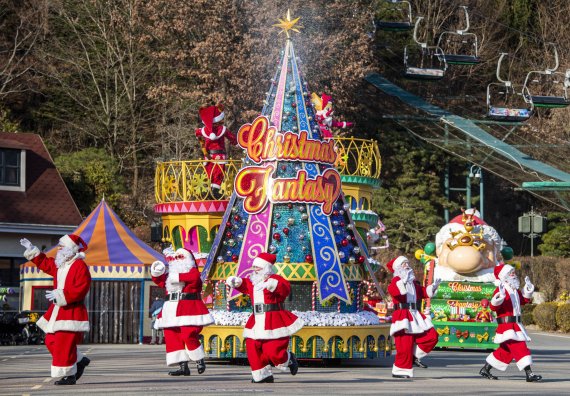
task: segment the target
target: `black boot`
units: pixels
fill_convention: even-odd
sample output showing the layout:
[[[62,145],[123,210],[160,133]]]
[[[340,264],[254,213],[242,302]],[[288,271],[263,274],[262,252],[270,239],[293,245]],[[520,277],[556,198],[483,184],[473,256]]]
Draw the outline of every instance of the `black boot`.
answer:
[[[70,375],[72,376],[66,376],[54,382],[54,385],[75,385],[76,383],[76,376],[74,375]]]
[[[76,380],[79,380],[81,376],[82,376],[85,369],[90,363],[90,359],[86,358],[88,357],[84,357],[80,360],[82,361],[77,362],[77,371],[75,376]]]
[[[294,353],[292,352],[290,352],[290,359],[289,366],[290,372],[292,375],[296,375],[298,371],[298,362]]]
[[[498,380],[498,377],[495,376],[491,374],[490,369],[491,371],[492,367],[490,364],[486,363],[480,371],[479,374],[487,379]]]
[[[201,374],[205,372],[206,371],[206,367],[204,359],[199,359],[201,360],[196,361],[197,370],[198,374]]]
[[[421,362],[419,358],[415,357],[413,363],[416,366],[425,369],[429,368],[428,367],[427,365]]]
[[[396,374],[392,374],[392,377],[395,378],[403,378],[405,379],[412,378],[408,375],[402,375]]]
[[[524,368],[526,376],[526,382],[537,382],[542,380],[542,376],[541,375],[537,375],[533,373],[531,368],[530,365]]]
[[[168,374],[171,376],[190,376],[190,370],[188,366],[188,362],[181,362],[179,363],[180,367],[178,370],[174,371],[170,371]]]
[[[259,381],[255,381],[252,379],[251,383],[274,383],[274,379],[273,375],[271,375]]]

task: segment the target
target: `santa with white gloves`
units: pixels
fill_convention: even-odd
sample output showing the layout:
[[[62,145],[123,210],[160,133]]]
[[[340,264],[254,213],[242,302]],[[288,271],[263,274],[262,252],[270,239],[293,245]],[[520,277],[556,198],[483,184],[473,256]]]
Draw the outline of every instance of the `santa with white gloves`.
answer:
[[[504,372],[510,363],[514,359],[519,370],[525,370],[527,382],[534,382],[542,380],[542,376],[534,374],[531,369],[532,360],[531,353],[526,344],[530,339],[527,334],[522,323],[522,314],[521,307],[531,301],[534,290],[534,286],[527,275],[525,279],[525,284],[522,290],[519,290],[520,284],[513,267],[509,265],[501,264],[494,268],[494,273],[498,281],[498,285],[491,300],[490,309],[496,312],[498,325],[494,341],[500,346],[486,358],[486,363],[480,371],[480,375],[489,379],[498,380],[490,371],[492,367]]]
[[[430,319],[421,312],[421,299],[434,297],[441,280],[436,279],[433,284],[423,288],[417,280],[407,258],[401,255],[387,263],[388,270],[394,274],[392,281],[388,287],[388,291],[392,297],[394,305],[390,335],[395,339],[396,354],[391,376],[398,378],[413,378],[413,365],[423,368],[428,367],[419,360],[432,351],[438,341],[438,335]]]
[[[46,298],[52,303],[46,313],[35,323],[46,333],[45,344],[52,356],[51,377],[62,379],[55,381],[55,385],[74,385],[91,361],[81,353],[77,347],[83,339],[83,332],[89,331],[88,313],[84,301],[91,284],[91,278],[89,270],[84,261],[87,244],[78,235],[71,234],[60,237],[56,258],[49,258],[27,239],[20,239],[21,245],[26,248],[23,256],[36,265],[38,269],[53,277],[53,290],[46,291]]]
[[[253,311],[245,326],[243,335],[246,340],[246,350],[252,373],[252,383],[273,383],[274,381],[271,365],[282,371],[289,370],[292,375],[296,375],[299,367],[294,353],[288,351],[290,337],[303,327],[303,321],[291,312],[284,309],[283,303],[291,292],[290,284],[286,279],[274,273],[273,266],[276,260],[276,255],[267,253],[261,253],[253,260],[252,267],[253,273],[247,278],[232,276],[227,279],[226,284],[249,296],[251,300]]]
[[[166,361],[168,366],[179,365],[179,369],[168,373],[172,376],[190,376],[190,371],[187,361],[192,360],[196,362],[198,374],[202,374],[206,368],[204,360],[205,355],[203,347],[199,339],[203,327],[214,323],[214,319],[203,302],[201,294],[202,290],[202,283],[199,271],[196,266],[195,258],[191,252],[183,248],[174,251],[170,247],[163,252],[169,266],[160,261],[155,261],[151,266],[152,281],[159,286],[166,289],[166,298],[161,312],[157,318],[155,327],[164,329],[164,333],[166,344]]]

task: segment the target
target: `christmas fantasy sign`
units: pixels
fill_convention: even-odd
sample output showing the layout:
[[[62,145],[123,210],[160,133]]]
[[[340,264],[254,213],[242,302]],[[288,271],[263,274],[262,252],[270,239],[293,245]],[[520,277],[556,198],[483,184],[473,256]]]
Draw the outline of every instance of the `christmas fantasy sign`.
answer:
[[[279,133],[274,126],[270,126],[267,117],[259,116],[253,123],[242,126],[238,133],[238,144],[244,149],[251,160],[261,166],[250,166],[242,168],[235,178],[235,192],[244,199],[244,209],[251,214],[262,212],[269,200],[272,204],[281,203],[309,203],[320,204],[323,214],[328,215],[332,214],[333,206],[341,192],[341,180],[338,171],[331,167],[314,178],[309,178],[307,171],[303,169],[298,170],[296,176],[292,178],[274,178],[275,166],[275,161],[301,161],[327,164],[331,166],[335,163],[337,155],[332,140],[323,141],[310,139],[306,130],[296,134],[291,132]]]

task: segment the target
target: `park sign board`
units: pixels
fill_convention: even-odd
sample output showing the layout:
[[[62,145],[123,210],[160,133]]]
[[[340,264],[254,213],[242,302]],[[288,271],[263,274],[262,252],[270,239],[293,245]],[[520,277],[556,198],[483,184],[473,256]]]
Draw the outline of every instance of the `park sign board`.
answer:
[[[244,199],[243,207],[245,211],[251,214],[260,213],[268,203],[307,203],[320,205],[323,213],[328,216],[332,213],[334,204],[340,195],[341,191],[341,180],[340,175],[334,167],[337,157],[333,139],[323,141],[309,138],[308,131],[279,133],[274,126],[270,126],[269,118],[259,115],[252,123],[243,125],[238,132],[238,144],[245,150],[248,157],[256,165],[243,167],[236,176],[234,186],[237,195]],[[310,178],[308,172],[304,169],[299,169],[295,177],[285,178],[273,178],[278,161],[296,161],[317,163],[331,166],[314,178]]]

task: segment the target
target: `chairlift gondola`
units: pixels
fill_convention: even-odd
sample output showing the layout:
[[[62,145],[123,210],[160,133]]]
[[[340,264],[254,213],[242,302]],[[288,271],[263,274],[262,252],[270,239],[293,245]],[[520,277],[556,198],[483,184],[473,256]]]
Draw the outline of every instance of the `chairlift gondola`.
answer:
[[[438,80],[444,77],[445,72],[447,68],[447,64],[443,56],[443,52],[439,46],[429,46],[424,42],[420,42],[417,36],[418,27],[421,21],[425,17],[418,17],[415,24],[413,38],[417,45],[409,46],[408,44],[404,49],[404,76],[411,79],[430,80]]]
[[[501,79],[500,70],[502,62],[507,53],[501,53],[497,66],[496,75],[498,82],[490,83],[487,87],[487,118],[497,121],[508,122],[523,122],[529,119],[533,113],[533,106],[532,102],[528,103],[525,98],[522,92],[516,90],[511,81]]]
[[[463,8],[466,22],[466,26],[465,29],[453,31],[446,31],[440,34],[437,44],[438,47],[442,48],[445,60],[448,64],[459,65],[473,65],[478,64],[482,61],[478,55],[478,39],[475,33],[468,32],[470,25],[469,14],[466,6],[460,6]]]
[[[413,21],[411,5],[409,1],[401,0],[385,0],[381,7],[382,7],[380,14],[380,19],[376,20],[375,23],[377,29],[387,31],[410,31],[413,27]]]
[[[526,77],[523,88],[527,102],[532,102],[534,106],[545,108],[563,108],[570,105],[570,101],[568,97],[568,91],[570,87],[570,70],[565,71],[567,73],[557,72],[559,65],[559,60],[556,45],[552,43],[548,43],[554,47],[555,66],[552,68],[548,68],[542,71],[530,71]]]

